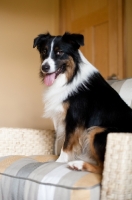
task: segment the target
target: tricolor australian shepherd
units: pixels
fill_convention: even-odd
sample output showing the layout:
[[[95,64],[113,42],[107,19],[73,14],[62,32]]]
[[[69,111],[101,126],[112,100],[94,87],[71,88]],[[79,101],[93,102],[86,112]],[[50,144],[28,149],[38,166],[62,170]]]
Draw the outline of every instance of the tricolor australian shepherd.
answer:
[[[48,33],[39,35],[34,40],[34,49],[36,46],[40,54],[41,60],[40,76],[47,88],[44,96],[45,106],[45,116],[53,119],[57,137],[63,136],[64,138],[63,144],[60,155],[57,162],[69,162],[68,164],[70,168],[78,170],[85,170],[96,173],[101,173],[103,169],[103,164],[106,146],[106,140],[109,132],[132,132],[132,110],[121,98],[114,89],[113,90],[100,74],[98,70],[91,64],[88,61],[80,51],[79,47],[85,44],[83,35],[66,33],[61,36],[53,36]]]

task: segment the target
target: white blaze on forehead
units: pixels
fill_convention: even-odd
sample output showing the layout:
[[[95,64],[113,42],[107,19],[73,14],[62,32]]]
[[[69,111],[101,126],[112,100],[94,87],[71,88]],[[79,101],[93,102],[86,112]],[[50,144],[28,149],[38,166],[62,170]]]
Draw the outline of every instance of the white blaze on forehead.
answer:
[[[54,41],[56,37],[52,40],[51,45],[51,47],[49,55],[49,57],[44,60],[42,64],[43,65],[47,63],[50,67],[49,71],[48,72],[48,73],[52,73],[55,72],[55,62],[51,57],[53,51]]]

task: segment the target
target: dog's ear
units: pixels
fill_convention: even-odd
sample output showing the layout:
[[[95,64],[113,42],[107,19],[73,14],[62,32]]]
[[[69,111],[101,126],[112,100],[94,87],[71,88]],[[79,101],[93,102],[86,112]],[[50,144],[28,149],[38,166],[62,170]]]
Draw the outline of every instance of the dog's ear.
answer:
[[[69,43],[73,45],[74,46],[76,46],[74,47],[78,49],[79,47],[84,45],[84,36],[81,34],[71,34],[67,32],[65,32],[65,33],[62,37],[62,38],[64,41]]]
[[[51,36],[49,33],[45,33],[47,34],[41,34],[37,36],[34,40],[33,44],[33,48],[35,48],[37,45],[37,49],[39,49],[41,42],[47,39]]]

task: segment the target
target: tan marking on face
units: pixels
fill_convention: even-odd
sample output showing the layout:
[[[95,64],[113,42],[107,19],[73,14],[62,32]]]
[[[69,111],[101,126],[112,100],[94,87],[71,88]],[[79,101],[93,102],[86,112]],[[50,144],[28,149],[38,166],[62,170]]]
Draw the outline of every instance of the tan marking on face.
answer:
[[[70,55],[68,61],[67,59],[66,68],[67,66],[66,72],[66,76],[68,81],[70,81],[73,76],[75,68],[75,64],[73,59]]]

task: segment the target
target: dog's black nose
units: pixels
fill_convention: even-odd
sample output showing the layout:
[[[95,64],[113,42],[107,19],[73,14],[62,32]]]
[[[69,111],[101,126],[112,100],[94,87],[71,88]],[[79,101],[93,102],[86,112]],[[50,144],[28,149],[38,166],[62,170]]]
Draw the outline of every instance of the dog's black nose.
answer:
[[[49,64],[48,63],[44,63],[46,64],[42,65],[42,71],[44,72],[48,72],[50,68]]]

